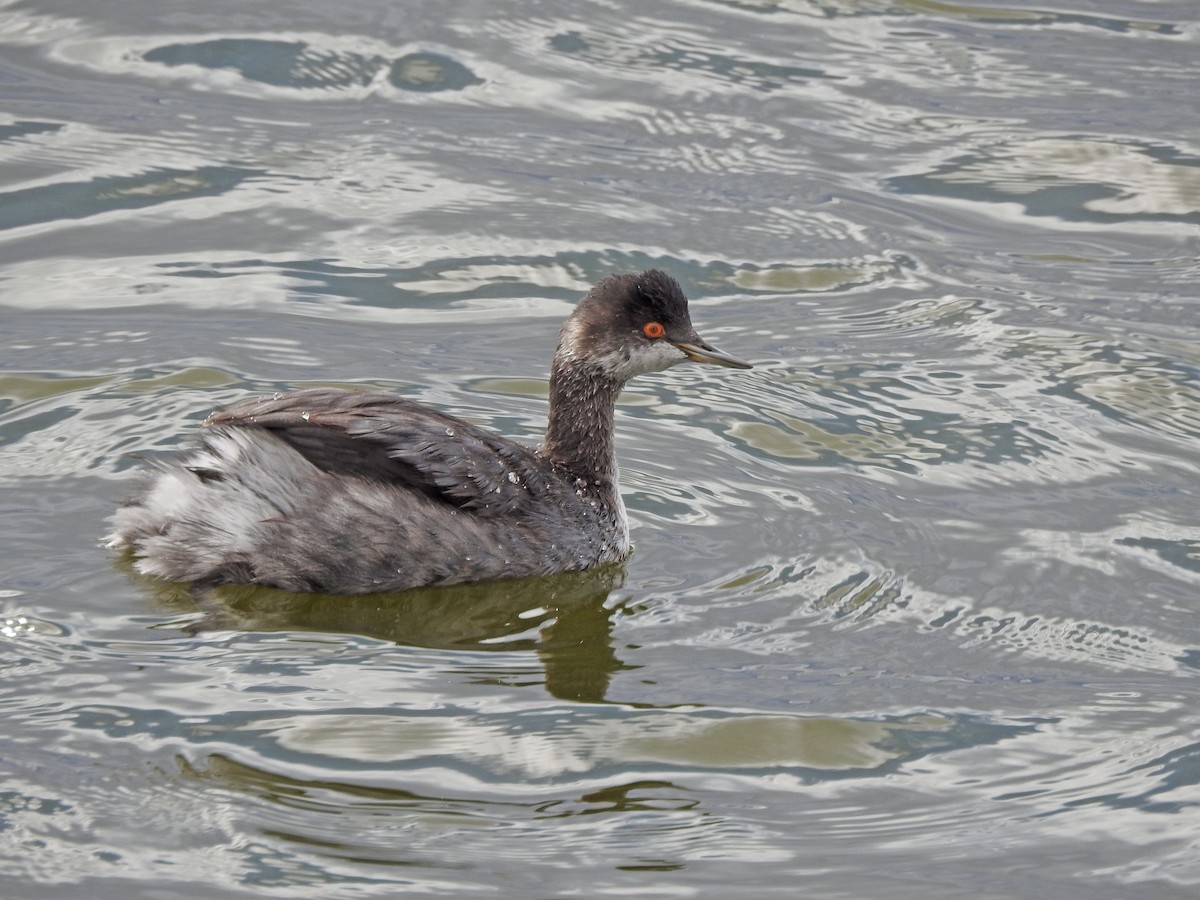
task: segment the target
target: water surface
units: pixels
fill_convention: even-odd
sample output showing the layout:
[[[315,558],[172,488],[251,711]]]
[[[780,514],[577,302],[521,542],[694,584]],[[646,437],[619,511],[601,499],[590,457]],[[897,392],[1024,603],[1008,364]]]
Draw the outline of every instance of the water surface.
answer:
[[[623,3],[266,5],[33,0],[0,4],[0,211],[0,856],[6,897],[537,895],[908,897],[1193,897],[1200,882],[1200,665],[1197,441],[1200,437],[1200,149],[1195,124],[1197,12],[1186,0],[953,3],[886,0]],[[560,319],[598,277],[654,266],[671,271],[689,292],[700,333],[757,366],[748,373],[682,367],[632,383],[617,412],[622,475],[637,550],[624,570],[348,600],[231,588],[203,598],[134,575],[99,544],[109,513],[135,483],[138,456],[177,448],[207,412],[256,392],[321,384],[388,388],[536,443],[544,422],[546,369]]]

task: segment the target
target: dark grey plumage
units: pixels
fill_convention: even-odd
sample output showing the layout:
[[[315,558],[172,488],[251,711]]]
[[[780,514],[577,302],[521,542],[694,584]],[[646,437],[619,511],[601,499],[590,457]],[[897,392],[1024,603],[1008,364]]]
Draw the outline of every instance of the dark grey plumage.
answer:
[[[161,462],[146,486],[115,515],[111,546],[131,549],[139,571],[174,581],[253,583],[300,591],[356,593],[577,570],[622,559],[628,552],[628,530],[618,486],[613,434],[614,404],[624,383],[635,375],[666,368],[687,359],[738,368],[750,367],[706,345],[693,330],[679,284],[660,271],[650,270],[640,275],[611,276],[596,284],[564,324],[552,367],[547,435],[542,447],[533,449],[439,411],[390,394],[319,388],[248,401],[207,418],[197,447],[177,459]]]

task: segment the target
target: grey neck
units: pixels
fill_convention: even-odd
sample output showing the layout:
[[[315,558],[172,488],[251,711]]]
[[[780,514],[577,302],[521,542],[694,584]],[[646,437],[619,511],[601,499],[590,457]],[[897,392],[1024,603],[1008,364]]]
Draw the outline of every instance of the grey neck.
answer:
[[[615,456],[614,431],[615,404],[623,385],[597,369],[577,362],[573,366],[556,355],[550,377],[548,424],[545,440],[541,448],[542,455],[573,474],[598,486],[615,486],[617,467]]]

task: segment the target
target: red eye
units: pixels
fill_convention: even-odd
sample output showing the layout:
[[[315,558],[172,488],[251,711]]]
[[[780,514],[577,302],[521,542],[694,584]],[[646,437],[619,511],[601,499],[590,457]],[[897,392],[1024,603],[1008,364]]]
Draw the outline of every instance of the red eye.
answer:
[[[655,321],[651,321],[644,325],[642,330],[645,335],[653,339],[661,338],[665,333],[665,329],[663,325]]]

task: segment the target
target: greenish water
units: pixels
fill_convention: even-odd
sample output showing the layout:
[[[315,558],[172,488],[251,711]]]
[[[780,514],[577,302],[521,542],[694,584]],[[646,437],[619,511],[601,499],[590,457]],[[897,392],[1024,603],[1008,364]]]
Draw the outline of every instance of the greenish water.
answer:
[[[1192,2],[930,3],[913,0],[508,4],[191,4],[0,1],[0,872],[5,898],[529,896],[1193,897],[1200,882],[1200,505],[1197,501],[1200,402],[1200,152],[1195,125],[1197,18]],[[207,598],[138,577],[100,545],[106,518],[135,483],[138,456],[180,446],[207,412],[256,392],[320,384],[383,386],[535,443],[544,422],[546,370],[559,323],[588,285],[606,273],[664,267],[684,284],[700,333],[756,367],[747,374],[680,368],[632,383],[618,410],[619,450],[636,551],[625,568],[567,577],[348,599],[229,588]]]

